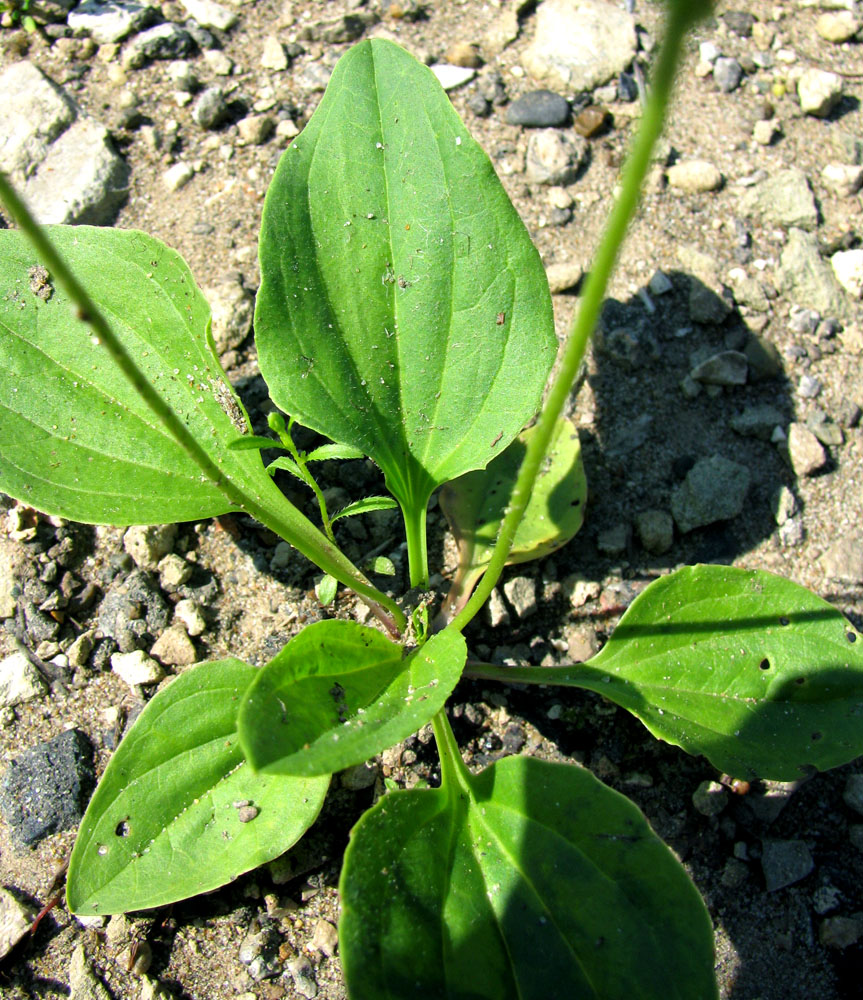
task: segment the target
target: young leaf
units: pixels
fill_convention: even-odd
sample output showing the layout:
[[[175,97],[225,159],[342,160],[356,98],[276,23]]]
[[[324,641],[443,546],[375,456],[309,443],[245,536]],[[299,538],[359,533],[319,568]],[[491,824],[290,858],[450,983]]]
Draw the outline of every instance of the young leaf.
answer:
[[[507,445],[534,413],[557,349],[548,288],[540,258],[481,147],[471,138],[433,74],[392,42],[375,39],[355,45],[338,63],[322,101],[303,132],[284,153],[266,197],[260,242],[261,284],[257,298],[255,325],[260,367],[276,403],[306,425],[373,458],[385,474],[387,486],[404,511],[410,545],[425,552],[424,514],[434,488],[472,469],[483,467]]]
[[[255,435],[249,435],[229,441],[228,449],[241,451],[244,450],[257,450],[281,448],[280,442],[274,439]]]
[[[350,504],[339,511],[331,517],[331,523],[341,518],[381,510],[395,509],[398,505],[391,497],[379,496],[371,496]]]
[[[302,778],[255,774],[243,760],[236,729],[236,713],[242,694],[257,672],[253,667],[234,659],[197,665],[181,674],[150,701],[112,757],[83,818],[70,862],[67,884],[69,910],[81,914],[115,913],[158,906],[216,888],[283,853],[294,844],[318,816],[329,782],[328,777]]]
[[[421,728],[443,705],[459,679],[466,657],[466,646],[460,634],[446,629],[403,660],[403,649],[376,630],[343,620],[329,620],[306,627],[261,671],[245,695],[238,720],[241,743],[247,760],[256,770],[276,774],[311,775],[332,773],[363,761]]]
[[[338,581],[333,577],[327,574],[323,576],[315,586],[315,590],[316,596],[321,605],[325,607],[331,604],[335,599],[338,587]]]
[[[682,569],[654,581],[630,606],[604,648],[583,665],[538,670],[513,668],[494,672],[513,681],[577,686],[595,690],[637,716],[654,735],[693,754],[704,754],[717,769],[741,778],[761,777],[784,781],[847,763],[863,753],[863,636],[836,609],[806,589],[771,573],[703,564]]]
[[[307,479],[303,475],[300,469],[292,458],[285,455],[276,458],[265,467],[272,476],[276,470],[283,470],[290,473],[306,485],[308,485]]]
[[[389,576],[395,576],[396,572],[395,566],[392,560],[384,556],[375,556],[366,566],[366,571],[375,574]]]
[[[23,234],[8,229],[0,232],[0,399],[4,414],[0,429],[0,488],[40,510],[83,521],[119,524],[171,522],[221,514],[235,507],[171,436],[93,336],[62,289],[54,286]],[[169,402],[217,463],[226,461],[227,442],[248,431],[247,415],[234,395],[208,339],[210,309],[182,258],[157,240],[140,232],[105,228],[55,226],[46,231],[160,394]],[[231,454],[230,466],[260,476],[260,457]]]
[[[471,472],[448,484],[441,490],[439,502],[456,540],[459,558],[456,574],[441,613],[444,619],[458,611],[466,602],[489,563],[499,530],[526,448],[535,428],[528,428],[483,470]],[[571,421],[562,418],[556,426],[548,454],[517,532],[507,561],[510,565],[541,558],[564,545],[577,533],[583,521],[587,490],[577,429]]]
[[[364,453],[360,449],[338,444],[326,444],[315,449],[304,457],[306,461],[320,461],[338,459],[344,460],[353,459],[360,459],[364,457]]]
[[[487,997],[544,1000],[553,996],[599,1000],[706,1000],[717,995],[713,972],[712,928],[704,904],[685,872],[633,804],[579,767],[509,756],[471,779],[467,789],[390,792],[362,817],[352,833],[341,875],[342,915],[339,932],[343,969],[352,1000],[401,1000],[408,996],[474,1000]]]

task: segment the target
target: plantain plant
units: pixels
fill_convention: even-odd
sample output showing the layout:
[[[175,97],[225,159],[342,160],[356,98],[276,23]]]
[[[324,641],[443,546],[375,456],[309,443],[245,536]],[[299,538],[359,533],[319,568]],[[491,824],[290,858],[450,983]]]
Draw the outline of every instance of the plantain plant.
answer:
[[[281,158],[264,205],[255,332],[261,370],[280,413],[271,414],[272,437],[257,436],[214,351],[208,306],[181,257],[145,233],[84,227],[37,227],[3,178],[0,190],[20,229],[0,232],[0,487],[38,510],[82,521],[120,525],[194,520],[240,510],[254,516],[370,605],[380,628],[335,618],[307,626],[260,670],[236,659],[194,665],[153,696],[117,749],[82,820],[67,876],[69,910],[87,916],[156,907],[212,889],[288,850],[316,820],[333,773],[362,762],[432,722],[441,762],[441,787],[388,792],[357,823],[345,855],[341,879],[340,949],[346,982],[352,998],[485,997],[705,998],[716,995],[711,919],[688,875],[634,805],[581,768],[512,755],[475,774],[464,765],[444,708],[464,670],[493,681],[571,685],[594,690],[637,716],[652,733],[738,777],[790,778],[847,762],[863,752],[863,648],[858,631],[837,611],[807,590],[769,573],[716,566],[687,567],[654,581],[632,604],[604,648],[587,662],[558,668],[505,668],[469,661],[463,630],[481,608],[507,563],[541,557],[568,541],[582,525],[585,483],[575,428],[560,416],[593,327],[664,118],[683,35],[710,3],[672,2],[640,129],[573,328],[541,405],[558,348],[541,260],[494,172],[430,72],[392,42],[364,40],[341,58],[318,110]],[[390,497],[360,501],[345,514],[397,504],[405,522],[411,588],[429,585],[425,511],[436,490],[458,545],[458,569],[437,621],[378,590],[337,548],[325,499],[309,467],[319,460],[368,456],[381,468]],[[287,500],[272,478],[284,468],[315,490],[322,514],[320,529]],[[305,455],[292,442],[294,420],[333,442]],[[265,469],[262,449],[284,451]]]

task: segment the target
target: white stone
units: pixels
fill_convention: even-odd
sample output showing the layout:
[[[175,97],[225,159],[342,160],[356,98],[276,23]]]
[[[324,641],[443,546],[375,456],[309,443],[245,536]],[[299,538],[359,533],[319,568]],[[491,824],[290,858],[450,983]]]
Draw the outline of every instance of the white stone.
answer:
[[[722,184],[722,174],[714,165],[705,160],[695,159],[678,162],[668,169],[668,179],[670,186],[687,193],[703,193],[717,190]]]
[[[700,43],[699,50],[699,56],[702,62],[712,64],[721,56],[721,51],[713,41],[705,41]]]
[[[164,172],[162,176],[162,182],[166,189],[171,192],[177,191],[184,187],[194,176],[194,169],[190,164],[183,161],[179,161]],[[190,97],[187,92],[182,92],[186,97]]]
[[[185,626],[187,633],[191,636],[196,636],[202,634],[206,628],[206,622],[201,609],[197,602],[191,599],[185,599],[178,602],[174,609],[175,617]]]
[[[182,5],[193,19],[201,26],[207,28],[211,27],[221,31],[227,31],[237,23],[238,17],[236,13],[211,0],[180,0]]]
[[[859,299],[863,297],[863,249],[854,249],[835,253],[831,258],[831,262],[834,273],[838,281],[852,297]]]
[[[131,687],[156,683],[164,677],[164,672],[160,664],[155,660],[151,658],[142,650],[137,650],[127,653],[114,653],[111,657],[112,671]]]
[[[5,658],[0,664],[0,709],[11,707],[39,697],[46,693],[46,686],[40,674],[23,652],[16,652]]]
[[[232,73],[234,65],[233,60],[226,54],[222,50],[206,50],[203,54],[205,62],[213,74],[219,76],[228,76]]]
[[[160,559],[172,550],[177,532],[177,527],[174,523],[170,525],[137,525],[129,527],[125,533],[123,540],[124,549],[141,569],[155,570]]]
[[[758,120],[753,127],[753,138],[759,145],[768,146],[779,136],[780,130],[776,123],[771,120]]]
[[[818,35],[825,40],[837,44],[851,40],[861,28],[861,23],[852,11],[847,10],[836,12],[832,11],[826,12],[817,19],[815,27]]]
[[[283,45],[275,36],[269,35],[264,40],[260,64],[263,68],[275,71],[284,71],[288,65],[288,59]]]
[[[445,91],[453,90],[475,78],[476,70],[468,67],[456,66],[446,63],[435,63],[430,68]]]
[[[808,69],[801,75],[797,85],[797,90],[801,108],[805,112],[816,117],[827,117],[842,97],[843,89],[843,82],[841,76],[828,71],[817,69]]]
[[[828,163],[822,170],[822,181],[826,187],[841,197],[850,197],[857,193],[863,185],[863,166],[838,163]]]
[[[0,961],[8,954],[28,931],[33,919],[33,913],[4,888],[0,887]]]

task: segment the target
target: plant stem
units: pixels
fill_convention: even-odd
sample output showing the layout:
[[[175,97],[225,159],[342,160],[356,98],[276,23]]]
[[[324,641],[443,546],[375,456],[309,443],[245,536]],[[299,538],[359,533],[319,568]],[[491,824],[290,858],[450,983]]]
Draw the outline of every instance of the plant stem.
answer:
[[[392,600],[372,586],[344,555],[280,493],[262,468],[262,480],[253,493],[237,483],[216,464],[170,406],[155,390],[111,328],[101,311],[71,271],[2,172],[0,172],[0,198],[53,276],[77,306],[79,318],[90,326],[110,356],[137,392],[208,479],[214,483],[234,505],[246,511],[290,543],[323,570],[357,592],[392,633],[396,634],[406,627],[405,615]]]
[[[432,722],[436,742],[441,762],[441,776],[442,788],[447,789],[451,795],[460,791],[470,794],[471,775],[464,763],[459,750],[457,742],[447,718],[445,709],[441,709],[433,718]]]
[[[428,559],[427,554],[426,506],[418,512],[414,510],[404,512],[404,521],[405,525],[411,588],[420,587],[427,588],[429,584]]]
[[[558,374],[551,388],[526,451],[486,573],[469,601],[450,624],[461,631],[481,609],[497,582],[506,563],[518,527],[528,503],[557,421],[561,414],[598,320],[608,282],[630,223],[637,208],[642,184],[650,165],[653,148],[662,131],[683,40],[694,15],[685,3],[676,2],[671,8],[667,27],[651,80],[651,89],[634,143],[623,170],[620,194],[612,210],[592,267],[586,281],[579,308],[565,346]]]

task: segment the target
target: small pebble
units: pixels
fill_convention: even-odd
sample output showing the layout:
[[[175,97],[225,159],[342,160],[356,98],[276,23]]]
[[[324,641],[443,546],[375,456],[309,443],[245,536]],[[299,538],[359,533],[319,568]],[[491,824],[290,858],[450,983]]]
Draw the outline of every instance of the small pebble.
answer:
[[[834,44],[839,44],[852,40],[861,28],[861,23],[852,10],[826,12],[819,16],[815,26],[817,34],[823,39]]]
[[[721,93],[730,93],[737,89],[743,77],[743,70],[740,64],[736,59],[728,57],[718,57],[713,64],[713,79]]]
[[[538,127],[542,128],[560,126],[566,123],[570,115],[570,105],[564,97],[547,90],[538,90],[524,94],[507,107],[505,117],[508,124],[526,127]]]
[[[841,76],[828,71],[817,69],[807,69],[800,77],[797,84],[797,90],[801,108],[805,113],[821,118],[827,117],[840,101],[843,93],[843,82]]]
[[[690,160],[677,163],[670,167],[667,171],[669,186],[688,193],[702,193],[714,191],[721,187],[723,180],[721,172],[712,164],[703,160]]]

